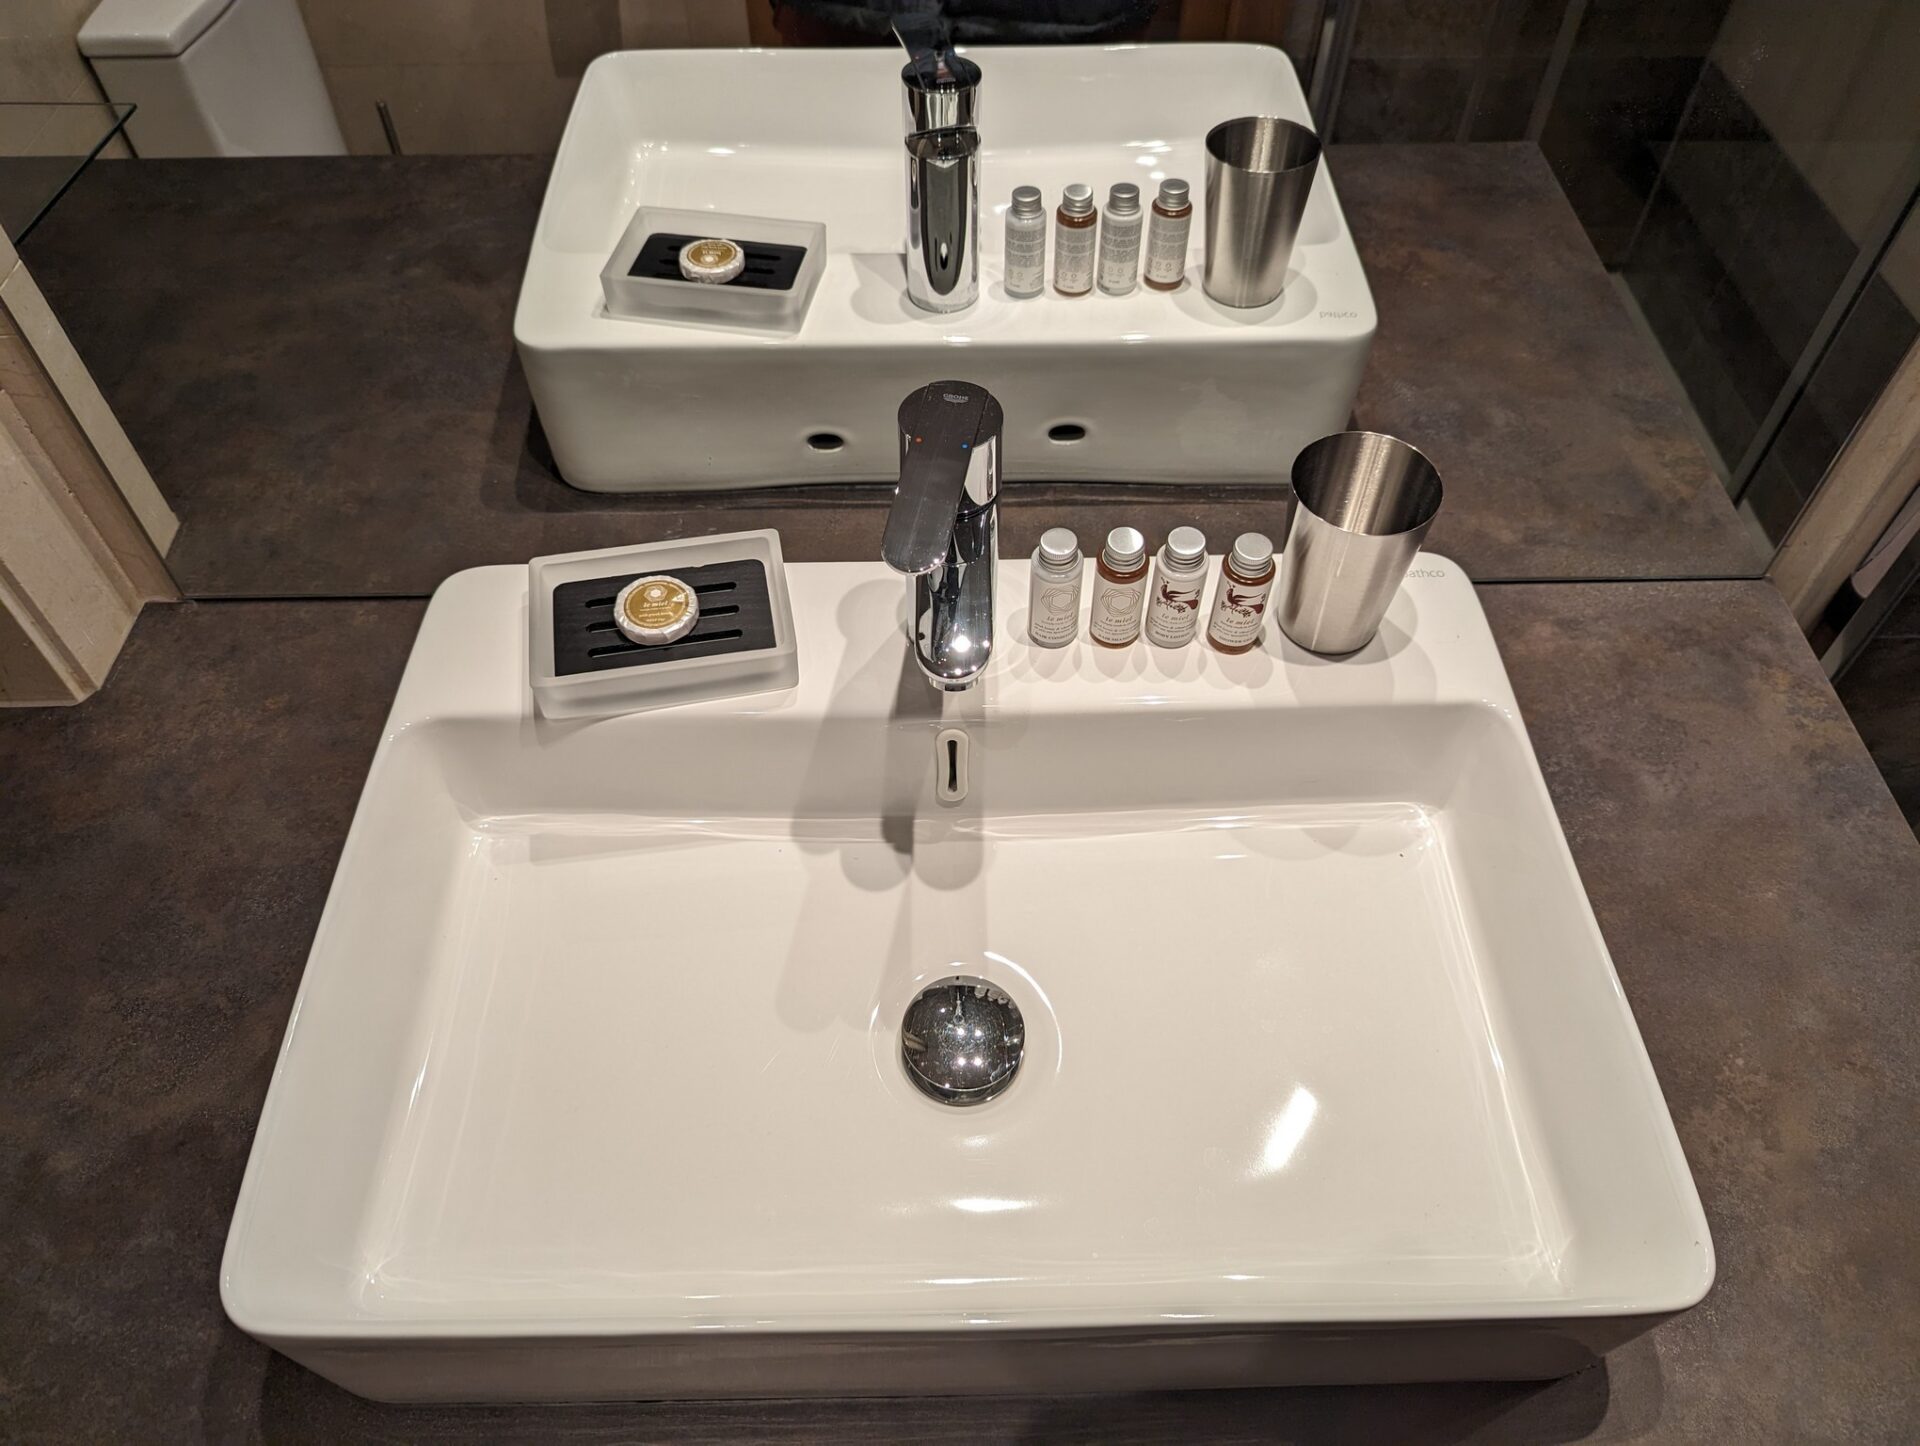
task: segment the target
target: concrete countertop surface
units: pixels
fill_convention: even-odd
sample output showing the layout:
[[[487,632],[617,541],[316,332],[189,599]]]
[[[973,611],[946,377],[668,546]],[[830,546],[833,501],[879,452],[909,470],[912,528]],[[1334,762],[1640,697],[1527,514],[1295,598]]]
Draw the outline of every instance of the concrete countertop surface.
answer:
[[[876,554],[890,488],[878,485],[798,487],[744,494],[615,497],[572,490],[551,469],[512,346],[512,312],[549,165],[543,157],[431,157],[99,162],[30,238],[23,255],[184,524],[170,560],[190,596],[423,595],[448,573],[471,565],[705,531],[776,525],[793,560]],[[1329,160],[1383,318],[1355,412],[1360,425],[1401,435],[1430,453],[1447,481],[1447,502],[1429,541],[1480,580],[1755,576],[1765,563],[1688,430],[1680,398],[1629,318],[1537,147],[1508,144],[1330,147]],[[1012,484],[1004,496],[1003,546],[1028,552],[1045,526],[1065,524],[1085,535],[1123,499],[1129,519],[1157,539],[1206,504],[1210,533],[1282,529],[1285,490],[1184,485]]]
[[[1913,1188],[1920,1175],[1920,1042],[1912,1027],[1920,936],[1920,850],[1778,597],[1767,583],[1698,581],[1672,584],[1523,584],[1480,589],[1570,842],[1667,1097],[1713,1228],[1720,1277],[1707,1301],[1585,1372],[1556,1382],[952,1401],[843,1401],[400,1409],[354,1399],[258,1345],[224,1321],[216,1287],[221,1248],[257,1117],[330,876],[423,606],[411,599],[205,603],[148,609],[104,692],[80,708],[0,714],[7,825],[0,839],[0,1121],[0,1436],[28,1441],[903,1440],[1911,1441],[1920,1435],[1920,1255],[1913,1250]]]

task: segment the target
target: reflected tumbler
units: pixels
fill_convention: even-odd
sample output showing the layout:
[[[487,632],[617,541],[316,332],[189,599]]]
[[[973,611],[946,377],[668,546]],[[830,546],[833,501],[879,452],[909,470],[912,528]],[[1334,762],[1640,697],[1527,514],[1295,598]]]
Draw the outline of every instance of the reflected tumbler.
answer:
[[[1240,308],[1262,307],[1279,298],[1284,288],[1290,259],[1317,171],[1321,150],[1319,138],[1305,126],[1275,117],[1242,117],[1218,124],[1207,134],[1204,291],[1222,305]]]

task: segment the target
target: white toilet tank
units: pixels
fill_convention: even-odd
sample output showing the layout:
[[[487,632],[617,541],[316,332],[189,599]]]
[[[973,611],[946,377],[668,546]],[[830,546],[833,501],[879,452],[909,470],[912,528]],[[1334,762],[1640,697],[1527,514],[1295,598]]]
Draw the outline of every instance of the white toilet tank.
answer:
[[[103,0],[81,27],[77,41],[109,100],[137,105],[126,131],[136,152],[145,157],[300,155],[345,154],[345,145],[296,0]]]

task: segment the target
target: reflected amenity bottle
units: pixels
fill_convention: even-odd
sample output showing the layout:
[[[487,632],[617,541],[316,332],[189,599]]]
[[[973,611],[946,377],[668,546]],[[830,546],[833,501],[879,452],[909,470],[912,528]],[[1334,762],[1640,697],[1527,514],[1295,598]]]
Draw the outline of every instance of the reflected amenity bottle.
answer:
[[[1128,295],[1138,287],[1139,257],[1143,218],[1140,207],[1139,187],[1130,183],[1117,183],[1110,188],[1108,208],[1101,224],[1098,254],[1098,285],[1103,294]]]
[[[1193,210],[1187,181],[1170,178],[1162,181],[1158,195],[1152,206],[1147,232],[1144,281],[1150,288],[1166,291],[1176,290],[1184,278]]]
[[[1087,294],[1094,285],[1097,212],[1089,185],[1076,183],[1066,187],[1055,218],[1054,237],[1054,288],[1063,295],[1078,296]]]
[[[1027,299],[1040,295],[1045,286],[1045,264],[1048,221],[1039,187],[1018,186],[1013,190],[1005,224],[1004,279],[1009,296],[1016,299]]]

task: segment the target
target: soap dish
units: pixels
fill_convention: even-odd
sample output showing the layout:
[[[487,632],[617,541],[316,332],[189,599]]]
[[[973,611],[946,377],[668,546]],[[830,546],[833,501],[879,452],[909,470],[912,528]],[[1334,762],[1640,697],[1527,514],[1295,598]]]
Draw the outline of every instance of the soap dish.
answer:
[[[529,562],[529,681],[541,714],[553,719],[601,716],[792,687],[798,682],[798,657],[778,531],[765,529],[678,541],[546,556]],[[628,641],[613,620],[614,599],[627,582],[652,574],[669,574],[693,589],[700,606],[695,628],[674,642],[648,646]]]
[[[601,274],[607,311],[615,317],[639,320],[662,319],[791,331],[798,330],[824,267],[826,231],[823,223],[656,207],[639,207]],[[734,241],[746,254],[742,273],[726,282],[693,281],[679,274],[679,251],[684,244],[707,237]]]

